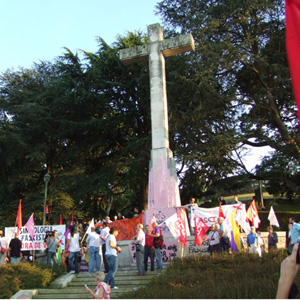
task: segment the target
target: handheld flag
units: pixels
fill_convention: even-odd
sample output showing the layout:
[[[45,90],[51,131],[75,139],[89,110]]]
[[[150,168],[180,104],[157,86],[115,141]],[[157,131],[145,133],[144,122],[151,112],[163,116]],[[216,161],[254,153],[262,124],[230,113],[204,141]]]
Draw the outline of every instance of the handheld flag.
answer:
[[[223,217],[225,220],[225,216],[222,209],[221,200],[219,203],[219,217]]]
[[[280,227],[277,217],[276,218],[275,212],[273,208],[273,206],[271,206],[270,211],[268,217],[269,222],[270,220],[270,225],[273,225],[278,227],[278,228]]]
[[[60,219],[59,224],[62,225],[62,214],[60,214]]]
[[[201,246],[203,242],[204,237],[209,228],[202,220],[202,219],[196,216],[194,216],[195,228],[195,243],[199,246]]]
[[[187,221],[185,209],[181,209],[181,210],[174,214],[165,221],[165,222],[175,239],[178,238],[183,248],[186,248],[187,236],[190,235],[190,234]]]
[[[91,232],[91,228],[94,227],[94,219],[93,217],[90,223],[86,232],[86,234],[90,234]]]
[[[29,233],[32,240],[33,242],[35,234],[35,229],[34,224],[33,213],[28,220],[25,225]]]
[[[19,230],[22,226],[22,209],[21,200],[20,200],[18,209],[16,222],[17,232],[19,232]]]
[[[253,226],[257,229],[259,226],[259,225],[261,222],[260,218],[259,218],[256,206],[256,204],[255,200],[253,200],[250,205],[247,211],[247,218],[251,221]]]

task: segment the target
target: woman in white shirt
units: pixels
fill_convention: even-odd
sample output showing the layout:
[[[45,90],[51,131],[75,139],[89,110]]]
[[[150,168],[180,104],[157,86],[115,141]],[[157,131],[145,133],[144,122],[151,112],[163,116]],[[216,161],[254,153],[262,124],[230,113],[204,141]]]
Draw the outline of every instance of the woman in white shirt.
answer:
[[[121,250],[121,249],[117,244],[116,238],[118,234],[118,228],[113,226],[110,230],[110,235],[107,237],[106,242],[106,251],[105,255],[108,263],[109,269],[109,270],[105,277],[104,282],[109,284],[110,285],[112,289],[117,289],[119,288],[115,286],[115,282],[114,275],[117,271],[118,264],[118,260],[117,253],[122,251]]]
[[[68,235],[66,247],[67,250],[70,244],[69,260],[70,274],[77,273],[78,275],[79,271],[79,265],[78,263],[80,252],[79,238],[80,239],[79,233],[75,233],[75,228],[72,224],[72,226],[69,226],[70,233]]]

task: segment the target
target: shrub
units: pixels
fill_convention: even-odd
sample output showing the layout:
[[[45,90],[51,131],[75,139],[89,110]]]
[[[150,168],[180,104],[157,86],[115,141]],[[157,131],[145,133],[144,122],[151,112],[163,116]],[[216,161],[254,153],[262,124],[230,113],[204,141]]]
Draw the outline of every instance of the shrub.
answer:
[[[64,270],[62,266],[55,265],[52,271],[50,266],[43,264],[39,264],[21,263],[12,265],[8,264],[0,265],[0,298],[9,298],[21,289],[27,289],[44,288],[48,286],[50,282],[54,280],[57,277],[63,274]]]

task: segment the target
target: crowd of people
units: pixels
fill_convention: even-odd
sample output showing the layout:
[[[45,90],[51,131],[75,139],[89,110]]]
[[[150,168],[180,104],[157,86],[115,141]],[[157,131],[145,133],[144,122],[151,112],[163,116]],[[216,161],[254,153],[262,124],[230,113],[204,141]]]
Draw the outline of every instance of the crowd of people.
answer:
[[[115,276],[118,266],[118,253],[122,253],[122,248],[117,244],[118,228],[113,225],[108,215],[103,220],[95,221],[95,226],[90,228],[90,233],[86,232],[89,227],[89,224],[76,221],[74,225],[68,226],[69,231],[66,241],[65,250],[59,256],[57,249],[60,248],[61,242],[57,237],[57,232],[55,229],[52,234],[47,236],[45,240],[47,247],[47,263],[52,265],[56,263],[65,263],[69,274],[83,272],[87,272],[90,276],[94,275],[97,286],[94,292],[87,287],[87,292],[91,294],[94,298],[109,298],[111,289],[118,289],[115,283]],[[161,228],[155,222],[144,227],[141,223],[137,225],[136,229],[137,233],[133,238],[133,243],[135,250],[135,256],[137,267],[137,276],[145,276],[148,269],[148,262],[150,259],[150,270],[155,271],[155,258],[158,270],[163,268],[161,253],[161,249],[163,244],[163,236]],[[286,235],[286,247],[291,255],[282,262],[281,269],[281,274],[278,289],[277,296],[283,298],[290,288],[299,268],[299,264],[296,264],[298,245],[300,238],[300,224],[295,219],[291,217]],[[210,231],[205,239],[209,244],[208,250],[211,255],[216,252],[230,252],[230,241],[229,230],[223,217],[218,217],[216,223],[211,226]],[[259,230],[252,226],[251,231],[247,236],[246,242],[250,253],[254,253],[261,257],[264,250],[264,243]],[[10,241],[8,250],[5,255],[6,260],[12,264],[19,263],[22,259],[22,244],[17,232],[14,238]],[[268,226],[268,251],[277,250],[278,237],[272,226]],[[193,208],[197,206],[192,198],[186,208],[188,209],[189,215],[193,215]],[[30,262],[35,262],[36,258],[31,250],[27,259]],[[121,220],[125,217],[119,212],[115,219]],[[287,268],[292,268],[292,271],[286,279]],[[234,203],[239,203],[238,197],[234,196]],[[138,215],[139,211],[135,208],[135,214]],[[241,237],[242,250],[244,242]],[[101,272],[101,267],[103,261],[103,272]],[[194,223],[190,223],[192,229]]]

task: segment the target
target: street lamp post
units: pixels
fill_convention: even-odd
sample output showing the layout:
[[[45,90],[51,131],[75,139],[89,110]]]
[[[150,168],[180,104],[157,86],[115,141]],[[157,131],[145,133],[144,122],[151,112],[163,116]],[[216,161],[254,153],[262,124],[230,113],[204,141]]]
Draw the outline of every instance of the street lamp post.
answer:
[[[45,220],[46,208],[47,192],[48,184],[51,178],[51,175],[47,173],[44,176],[45,188],[44,203],[43,219],[43,225],[45,225]]]

